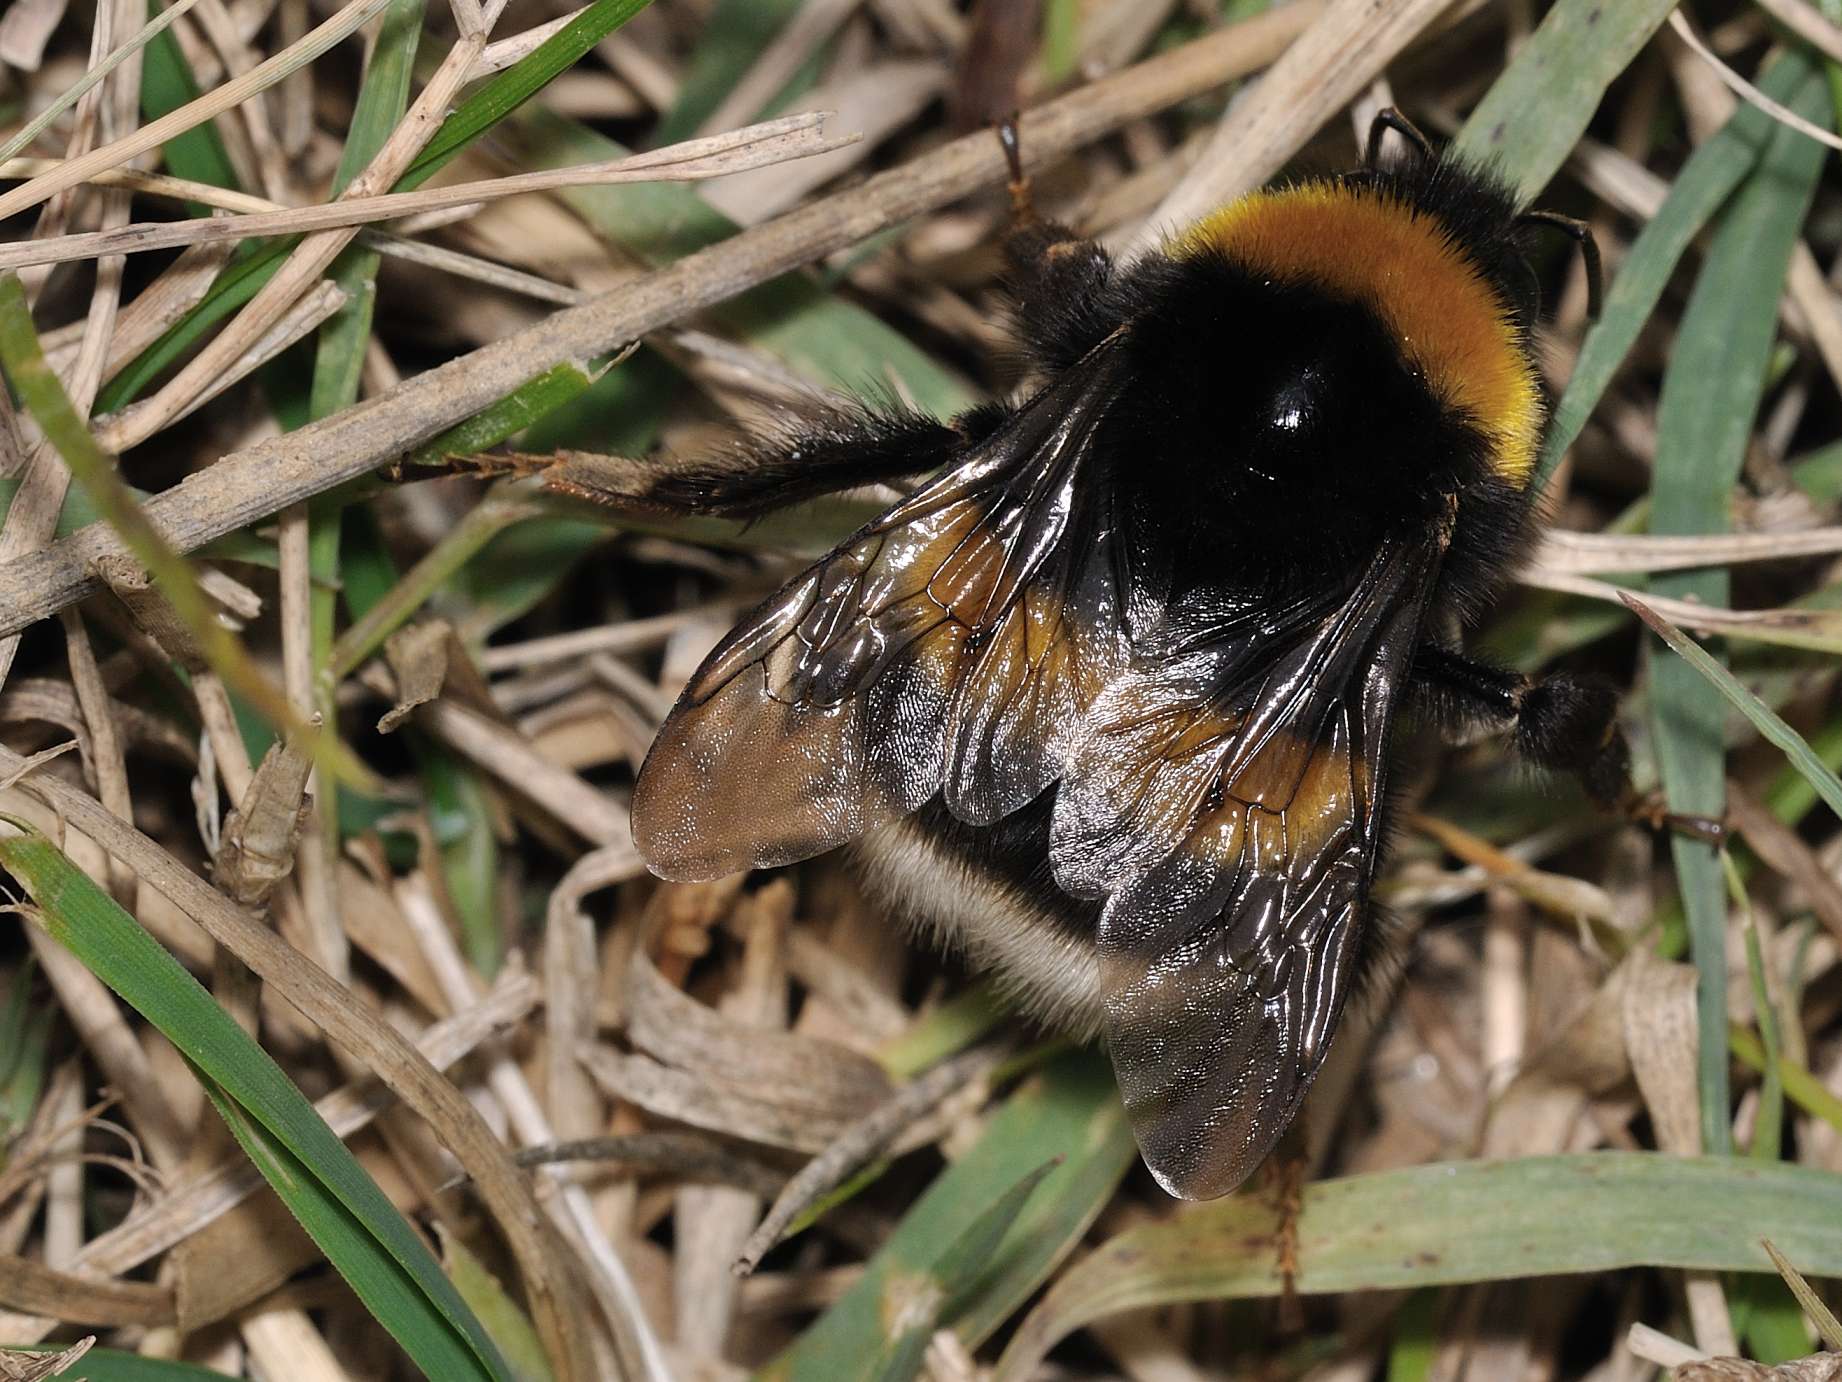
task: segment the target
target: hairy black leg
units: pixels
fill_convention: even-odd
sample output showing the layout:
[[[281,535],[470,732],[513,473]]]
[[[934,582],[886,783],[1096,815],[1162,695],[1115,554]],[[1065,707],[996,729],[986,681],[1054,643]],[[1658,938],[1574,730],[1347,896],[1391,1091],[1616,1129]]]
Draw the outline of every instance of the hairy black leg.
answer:
[[[741,440],[708,456],[648,469],[631,494],[620,497],[636,507],[671,513],[753,518],[830,493],[917,476],[951,463],[968,447],[988,437],[1009,413],[1003,405],[987,404],[945,422],[913,411],[840,408],[801,418],[783,428]]]
[[[1509,728],[1518,754],[1537,767],[1576,774],[1590,797],[1607,808],[1627,806],[1630,796],[1628,748],[1617,722],[1617,695],[1613,686],[1599,679],[1562,672],[1537,680],[1429,644],[1417,650],[1412,673],[1421,702],[1450,724],[1482,723]]]
[[[1021,145],[1014,117],[1000,123],[995,130],[1011,170],[1010,189],[1015,219],[1002,247],[1007,267],[1004,286],[1012,304],[1013,326],[1021,345],[1036,362],[1051,370],[1073,365],[1117,328],[1121,317],[1109,304],[1114,265],[1103,247],[1066,226],[1041,219],[1034,209],[1028,180],[1022,169]]]
[[[1112,261],[1104,248],[1063,225],[1032,219],[1017,225],[1005,240],[1004,253],[1008,268],[1004,286],[1011,299],[1014,328],[1021,344],[1032,358],[1048,369],[1062,369],[1073,365],[1120,326],[1120,317],[1111,304]]]

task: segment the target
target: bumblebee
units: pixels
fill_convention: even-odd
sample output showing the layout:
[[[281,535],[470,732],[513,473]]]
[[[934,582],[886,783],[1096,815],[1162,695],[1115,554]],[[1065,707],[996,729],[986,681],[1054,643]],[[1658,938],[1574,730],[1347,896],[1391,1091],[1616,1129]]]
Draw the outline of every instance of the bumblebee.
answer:
[[[986,404],[947,422],[894,407],[834,409],[716,460],[658,471],[631,500],[657,512],[753,517],[834,491],[929,477],[742,620],[693,675],[647,756],[632,798],[635,842],[657,875],[686,881],[787,864],[844,846],[876,896],[1001,978],[1034,1015],[1078,1035],[1103,1035],[1144,1161],[1173,1196],[1210,1199],[1238,1187],[1279,1140],[1319,1071],[1352,988],[1379,951],[1370,892],[1387,839],[1390,739],[1405,705],[1506,730],[1529,763],[1579,774],[1592,797],[1612,803],[1626,787],[1627,755],[1611,686],[1561,673],[1534,681],[1469,658],[1439,635],[1476,617],[1532,537],[1536,506],[1530,485],[1545,419],[1530,335],[1536,307],[1527,238],[1548,213],[1523,213],[1505,184],[1431,147],[1401,116],[1384,111],[1356,171],[1247,195],[1128,267],[1070,229],[1022,214],[1004,246],[1017,340],[1041,382],[1020,401]],[[1399,155],[1380,157],[1386,131],[1401,133]]]

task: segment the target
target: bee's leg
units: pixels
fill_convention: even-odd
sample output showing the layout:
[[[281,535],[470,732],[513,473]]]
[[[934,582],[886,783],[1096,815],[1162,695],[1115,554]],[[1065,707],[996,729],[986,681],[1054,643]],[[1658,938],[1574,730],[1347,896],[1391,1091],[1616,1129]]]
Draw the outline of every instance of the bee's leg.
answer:
[[[1062,369],[1074,364],[1119,327],[1121,316],[1110,305],[1114,266],[1105,248],[1065,225],[1043,220],[1036,214],[1022,167],[1015,122],[1007,119],[996,130],[1010,164],[1014,222],[1002,248],[1007,266],[1004,287],[1011,300],[1014,330],[1029,355],[1048,369]]]
[[[911,411],[879,411],[868,408],[840,408],[804,418],[781,432],[740,440],[724,450],[684,462],[637,468],[631,492],[609,496],[609,502],[670,514],[754,518],[831,493],[899,480],[933,471],[954,461],[966,448],[989,436],[1010,413],[1003,405],[987,404],[946,422]]]
[[[1424,645],[1416,651],[1413,672],[1417,700],[1450,726],[1478,724],[1507,729],[1520,756],[1537,767],[1577,775],[1589,797],[1602,807],[1632,816],[1656,828],[1668,828],[1695,838],[1717,842],[1727,833],[1724,821],[1669,812],[1659,803],[1636,793],[1629,779],[1629,749],[1617,720],[1617,692],[1611,684],[1598,678],[1560,672],[1536,680],[1433,645]]]
[[[1306,1130],[1306,1119],[1302,1114],[1286,1131],[1266,1163],[1265,1174],[1272,1192],[1278,1216],[1274,1242],[1275,1270],[1280,1277],[1279,1326],[1286,1332],[1297,1333],[1305,1327],[1305,1315],[1296,1287],[1299,1264],[1299,1226],[1305,1185],[1311,1166]]]

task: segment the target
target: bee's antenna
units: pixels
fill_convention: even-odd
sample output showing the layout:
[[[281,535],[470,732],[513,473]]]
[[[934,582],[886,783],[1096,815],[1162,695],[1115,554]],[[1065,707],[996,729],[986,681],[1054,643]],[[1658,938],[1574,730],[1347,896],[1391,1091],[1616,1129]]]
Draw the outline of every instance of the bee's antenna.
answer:
[[[1366,143],[1364,163],[1367,168],[1378,167],[1381,142],[1386,132],[1393,131],[1410,144],[1422,161],[1431,161],[1435,156],[1431,142],[1408,118],[1397,109],[1391,106],[1380,109],[1371,122]]]
[[[1588,296],[1588,317],[1593,320],[1599,319],[1603,302],[1603,270],[1600,252],[1591,228],[1585,221],[1547,210],[1530,210],[1517,217],[1517,224],[1538,224],[1548,226],[1572,238],[1578,246],[1586,269]]]

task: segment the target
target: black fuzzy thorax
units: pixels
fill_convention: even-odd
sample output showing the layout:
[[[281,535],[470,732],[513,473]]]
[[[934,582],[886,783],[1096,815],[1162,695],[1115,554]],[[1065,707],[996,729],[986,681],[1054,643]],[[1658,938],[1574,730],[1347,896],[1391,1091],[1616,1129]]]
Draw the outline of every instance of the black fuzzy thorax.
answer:
[[[1164,550],[1172,564],[1172,596],[1226,586],[1271,600],[1302,592],[1340,593],[1389,537],[1415,538],[1449,519],[1452,498],[1480,490],[1490,479],[1486,441],[1471,421],[1443,404],[1406,363],[1373,311],[1308,284],[1263,282],[1219,252],[1154,257],[1134,271],[1125,287],[1137,300],[1119,347],[1129,355],[1122,388],[1100,439],[1107,481],[1134,550]]]

